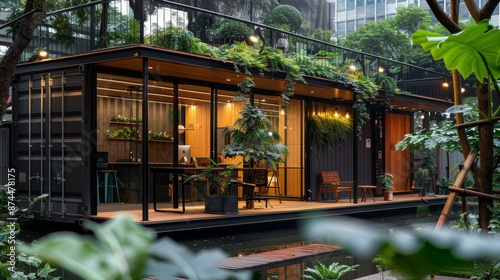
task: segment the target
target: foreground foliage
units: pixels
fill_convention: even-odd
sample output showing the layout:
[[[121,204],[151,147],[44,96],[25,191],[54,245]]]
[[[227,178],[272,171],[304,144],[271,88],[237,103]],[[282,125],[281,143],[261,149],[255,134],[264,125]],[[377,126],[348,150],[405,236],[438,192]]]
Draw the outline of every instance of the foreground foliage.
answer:
[[[25,254],[19,254],[15,252],[15,247],[23,242],[17,236],[21,230],[18,221],[32,218],[31,210],[36,203],[41,199],[45,198],[48,195],[41,195],[29,201],[28,208],[22,209],[18,208],[18,200],[14,197],[15,193],[14,187],[9,185],[0,186],[0,275],[0,279],[59,279],[59,277],[54,277],[53,274],[56,270],[39,257]]]
[[[343,247],[355,256],[362,256],[369,257],[377,255],[384,260],[384,266],[394,269],[406,279],[415,280],[421,280],[426,276],[447,269],[452,269],[458,267],[472,266],[474,261],[488,259],[500,259],[500,243],[497,235],[474,234],[449,230],[436,231],[430,230],[421,230],[412,232],[402,231],[395,232],[391,235],[376,234],[374,225],[356,220],[338,217],[334,219],[310,221],[306,226],[308,237],[323,240],[329,243],[334,243]]]
[[[220,249],[203,250],[196,254],[191,253],[183,246],[178,244],[167,237],[155,241],[156,235],[150,230],[140,226],[128,216],[120,215],[100,225],[88,222],[86,227],[93,231],[95,238],[68,232],[62,232],[54,233],[40,239],[36,245],[30,246],[19,246],[20,252],[41,257],[49,262],[88,280],[108,280],[113,279],[128,280],[141,280],[147,277],[155,277],[159,279],[175,279],[179,277],[190,279],[230,279],[249,279],[249,273],[245,272],[234,273],[229,271],[217,268],[217,262],[227,257]]]
[[[314,268],[306,268],[304,272],[304,279],[321,280],[337,280],[349,272],[354,271],[360,265],[342,265],[336,262],[335,262],[328,266],[317,260],[317,265],[314,266]]]

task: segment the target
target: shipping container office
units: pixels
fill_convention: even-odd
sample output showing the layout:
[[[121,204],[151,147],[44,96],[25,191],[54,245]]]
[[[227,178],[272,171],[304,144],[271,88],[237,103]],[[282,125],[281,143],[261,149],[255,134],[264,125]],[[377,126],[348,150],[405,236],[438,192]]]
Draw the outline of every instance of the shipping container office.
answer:
[[[18,174],[17,194],[22,198],[32,198],[43,193],[50,195],[34,210],[38,218],[62,221],[80,221],[98,213],[97,191],[103,192],[97,185],[97,152],[107,152],[109,161],[119,173],[121,191],[128,189],[121,198],[143,203],[144,208],[151,200],[152,188],[149,167],[178,163],[178,144],[191,145],[191,156],[217,158],[223,146],[219,131],[236,120],[243,104],[232,101],[242,76],[234,71],[232,64],[175,51],[144,46],[128,46],[102,50],[82,55],[22,64],[18,66],[14,79],[14,165]],[[373,184],[375,175],[385,163],[386,143],[392,145],[411,130],[412,112],[387,111],[383,99],[367,102],[372,118],[365,124],[362,138],[353,135],[331,149],[310,140],[307,133],[307,117],[320,113],[356,115],[352,108],[353,92],[344,85],[323,79],[308,77],[307,84],[296,84],[294,96],[285,114],[281,112],[280,90],[283,85],[284,73],[273,73],[263,77],[255,75],[255,101],[271,119],[290,151],[286,164],[280,166],[279,182],[281,194],[290,199],[316,200],[321,170],[338,170],[343,178],[362,184]],[[405,188],[409,168],[397,164],[397,158],[408,162],[409,154],[392,152],[393,174],[401,168],[400,188]],[[138,136],[125,139],[113,139],[109,134],[114,131],[125,130]],[[157,189],[168,200],[172,192],[167,183]],[[172,138],[156,140],[150,137],[149,133]],[[437,105],[428,105],[428,109],[444,108],[442,102]],[[127,118],[125,123],[112,121],[119,116]],[[398,132],[393,135],[379,131],[382,126],[385,131]],[[222,159],[226,162],[234,162],[239,160]],[[391,127],[392,121],[396,124],[397,130]],[[415,102],[415,109],[423,105]],[[179,124],[186,129],[179,131]]]

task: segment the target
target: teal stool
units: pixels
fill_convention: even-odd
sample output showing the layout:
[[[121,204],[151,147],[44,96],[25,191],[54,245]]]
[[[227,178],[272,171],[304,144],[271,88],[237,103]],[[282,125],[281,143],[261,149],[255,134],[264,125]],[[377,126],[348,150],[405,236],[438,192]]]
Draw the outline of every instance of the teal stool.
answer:
[[[118,202],[120,202],[120,198],[119,194],[118,183],[119,181],[117,175],[117,170],[98,170],[97,177],[97,200],[98,204],[100,202],[99,195],[100,186],[103,184],[104,188],[104,202],[109,202],[108,199],[108,185],[110,185],[114,184],[114,185],[116,189],[118,200]],[[100,173],[104,174],[104,181],[102,184],[100,181]],[[111,202],[113,202],[113,192],[111,192]]]

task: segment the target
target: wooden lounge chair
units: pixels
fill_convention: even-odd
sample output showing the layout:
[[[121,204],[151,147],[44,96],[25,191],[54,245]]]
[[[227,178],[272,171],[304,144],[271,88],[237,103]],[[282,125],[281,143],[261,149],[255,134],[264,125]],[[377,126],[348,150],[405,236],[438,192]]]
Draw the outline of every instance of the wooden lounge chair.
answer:
[[[321,172],[322,182],[320,186],[318,197],[318,201],[322,201],[322,195],[325,193],[331,192],[335,193],[335,201],[338,202],[340,192],[349,192],[349,202],[351,201],[352,195],[352,189],[353,181],[341,181],[339,175],[337,171],[325,171]],[[326,186],[330,185],[330,187]]]

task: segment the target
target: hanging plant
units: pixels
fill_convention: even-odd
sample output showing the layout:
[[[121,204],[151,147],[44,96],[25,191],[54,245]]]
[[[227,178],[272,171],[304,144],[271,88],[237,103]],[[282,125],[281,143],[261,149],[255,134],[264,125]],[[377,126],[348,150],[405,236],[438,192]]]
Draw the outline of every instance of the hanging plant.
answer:
[[[352,132],[353,126],[351,119],[339,116],[338,117],[327,115],[316,115],[312,116],[309,120],[309,134],[313,141],[323,144],[327,145],[328,148],[331,149],[338,143],[345,140],[349,137]]]

